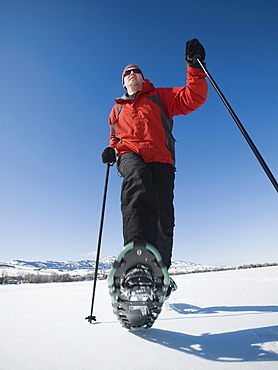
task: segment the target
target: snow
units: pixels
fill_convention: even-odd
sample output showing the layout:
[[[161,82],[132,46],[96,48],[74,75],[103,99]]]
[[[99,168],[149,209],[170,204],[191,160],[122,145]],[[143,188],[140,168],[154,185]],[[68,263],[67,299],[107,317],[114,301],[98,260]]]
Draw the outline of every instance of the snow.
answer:
[[[98,321],[90,324],[85,319],[90,313],[92,282],[7,285],[0,286],[1,303],[0,308],[1,325],[0,370],[26,370],[95,369],[152,369],[157,370],[178,369],[278,369],[278,266],[252,269],[202,273],[174,276],[179,288],[170,297],[157,321],[151,329],[132,332],[122,328],[113,314],[107,287],[107,281],[98,281],[94,311]]]

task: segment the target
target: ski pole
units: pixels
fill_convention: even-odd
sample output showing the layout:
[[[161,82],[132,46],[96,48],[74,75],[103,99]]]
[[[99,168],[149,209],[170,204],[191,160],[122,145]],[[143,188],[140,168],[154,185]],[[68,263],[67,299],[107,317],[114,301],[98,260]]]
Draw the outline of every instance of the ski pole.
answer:
[[[97,251],[95,269],[94,280],[93,287],[92,300],[91,307],[91,311],[89,316],[84,319],[88,320],[90,324],[92,321],[96,321],[96,316],[93,316],[93,312],[95,296],[97,277],[98,269],[100,253],[103,227],[105,210],[107,192],[108,184],[109,173],[110,167],[112,164],[108,163],[107,166],[105,182],[104,190],[102,207],[100,223],[99,234],[98,238]]]
[[[197,56],[197,60],[201,67],[204,71],[221,99],[231,115],[238,127],[241,132],[254,153],[265,172],[271,182],[278,193],[278,184],[275,178],[266,163],[256,147],[254,143],[243,126],[239,119],[230,105],[226,99],[218,86],[200,59]]]

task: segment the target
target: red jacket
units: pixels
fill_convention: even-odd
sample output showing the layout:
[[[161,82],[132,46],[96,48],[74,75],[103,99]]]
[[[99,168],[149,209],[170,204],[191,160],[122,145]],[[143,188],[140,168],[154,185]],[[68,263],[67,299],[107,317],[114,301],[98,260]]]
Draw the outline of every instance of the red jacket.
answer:
[[[186,115],[200,107],[206,101],[208,87],[205,79],[206,75],[200,68],[193,68],[188,66],[187,79],[187,83],[186,87],[161,88],[156,88],[146,78],[141,91],[137,94],[135,99],[131,100],[127,94],[115,100],[115,104],[109,116],[110,128],[110,146],[116,149],[119,156],[128,152],[135,152],[142,156],[146,163],[153,162],[174,163],[174,147],[173,138],[171,134],[172,128],[172,117],[178,115]]]

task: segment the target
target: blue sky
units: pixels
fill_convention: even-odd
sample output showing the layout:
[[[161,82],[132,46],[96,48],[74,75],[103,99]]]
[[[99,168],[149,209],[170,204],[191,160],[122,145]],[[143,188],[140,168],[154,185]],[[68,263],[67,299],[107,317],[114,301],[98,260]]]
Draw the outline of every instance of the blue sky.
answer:
[[[133,3],[129,1],[55,0],[0,0],[0,7],[0,195],[0,260],[22,259],[65,260],[94,259],[97,241],[106,167],[101,163],[101,152],[109,143],[108,115],[114,103],[112,99],[122,95],[121,74],[123,67],[130,63],[137,63],[156,87],[182,86],[185,82],[186,70],[184,55],[185,42],[196,37],[205,46],[207,67],[238,116],[276,178],[278,177],[277,72],[278,48],[277,1],[178,1],[144,0]],[[277,194],[236,125],[211,85],[207,102],[197,111],[187,116],[176,117],[174,131],[177,142],[177,167],[175,196],[176,218],[174,260],[226,265],[262,262],[278,262],[278,231]],[[121,217],[119,200],[121,181],[114,165],[110,174],[101,256],[117,255],[122,247]]]

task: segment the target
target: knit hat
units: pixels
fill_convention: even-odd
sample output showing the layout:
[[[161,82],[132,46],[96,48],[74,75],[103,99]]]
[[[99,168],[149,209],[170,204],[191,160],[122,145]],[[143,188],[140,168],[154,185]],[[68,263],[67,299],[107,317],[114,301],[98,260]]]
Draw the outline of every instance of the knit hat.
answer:
[[[134,64],[130,64],[126,66],[123,71],[122,76],[122,84],[124,87],[124,77],[126,76],[124,76],[127,69],[139,69],[141,74],[144,80],[144,76],[142,72],[140,67]]]

